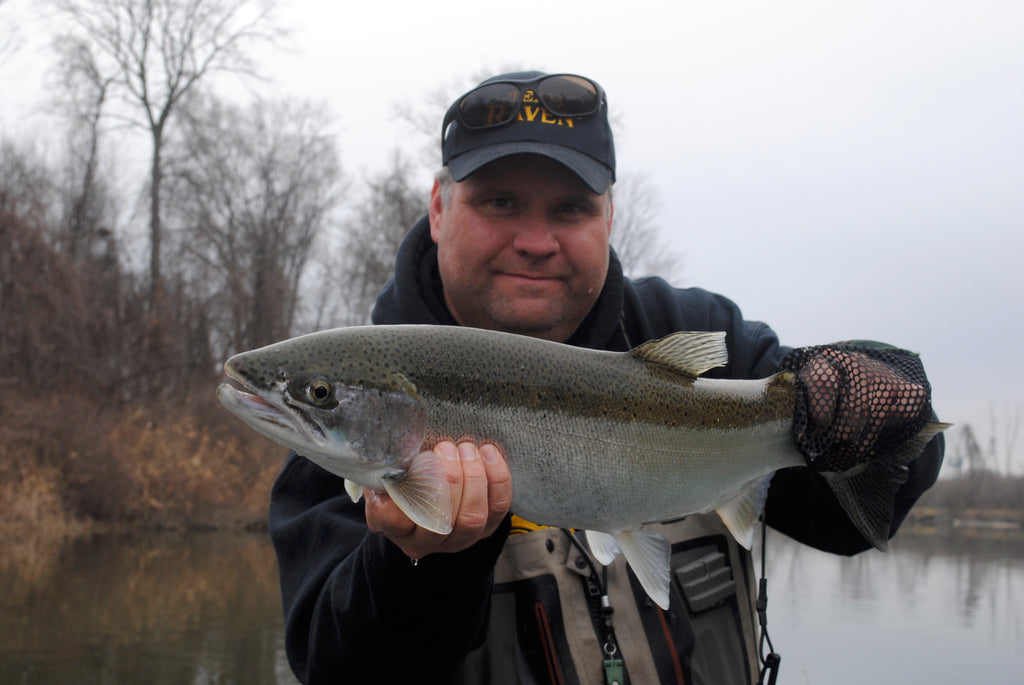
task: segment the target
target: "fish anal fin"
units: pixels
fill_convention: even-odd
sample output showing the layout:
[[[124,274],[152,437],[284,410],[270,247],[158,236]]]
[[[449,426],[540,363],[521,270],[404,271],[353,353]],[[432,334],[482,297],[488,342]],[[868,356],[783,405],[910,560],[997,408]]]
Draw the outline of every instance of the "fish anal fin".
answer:
[[[587,530],[585,534],[588,545],[595,559],[601,564],[606,566],[612,563],[621,550],[614,536],[607,533],[597,531]]]
[[[771,479],[773,474],[768,474],[749,483],[735,496],[716,507],[716,511],[737,542],[747,549],[751,548],[758,521],[764,508]]]
[[[670,574],[670,561],[671,547],[667,538],[656,532],[640,529],[619,532],[614,537],[626,560],[648,595],[658,606],[665,610],[669,608]]]
[[[631,350],[629,354],[648,363],[657,365],[692,380],[709,370],[716,367],[724,366],[728,360],[728,354],[725,342],[725,331],[711,332],[679,332],[654,341],[648,342]]]
[[[384,478],[384,489],[406,515],[419,526],[440,534],[450,533],[452,529],[452,517],[450,491],[441,457],[431,451],[422,453],[413,459],[409,467],[403,474]]]

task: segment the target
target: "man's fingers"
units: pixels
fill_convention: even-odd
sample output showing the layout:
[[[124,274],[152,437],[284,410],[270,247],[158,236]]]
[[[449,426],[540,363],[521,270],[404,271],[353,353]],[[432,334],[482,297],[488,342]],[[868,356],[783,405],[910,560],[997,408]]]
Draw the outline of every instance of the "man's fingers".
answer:
[[[373,532],[381,534],[395,541],[399,538],[409,536],[418,528],[395,503],[387,493],[364,489],[365,507],[367,526]]]
[[[827,426],[831,424],[834,417],[838,395],[839,378],[837,372],[828,358],[821,356],[810,360],[806,369],[801,373],[801,377],[809,392],[808,412],[812,423],[821,426]]]
[[[473,443],[464,442],[457,445],[461,462],[463,479],[462,498],[454,525],[457,535],[475,538],[484,530],[488,519],[487,475],[479,450]]]
[[[411,558],[418,558],[437,552],[455,552],[466,548],[495,531],[511,505],[511,478],[504,457],[496,446],[489,444],[479,447],[469,442],[455,444],[446,440],[435,445],[433,452],[440,457],[445,469],[445,477],[449,485],[453,517],[453,530],[446,537],[416,526],[385,493],[365,491],[367,524],[371,531],[386,536]],[[434,457],[434,454],[424,454],[419,457]]]
[[[487,476],[488,490],[487,496],[489,509],[488,524],[488,533],[493,532],[504,518],[512,505],[512,488],[511,475],[504,456],[496,445],[487,443],[479,449]]]
[[[452,525],[456,526],[456,518],[462,502],[464,483],[463,468],[458,446],[449,441],[443,441],[435,445],[433,451],[442,457],[445,469],[445,474],[449,487],[452,517]]]

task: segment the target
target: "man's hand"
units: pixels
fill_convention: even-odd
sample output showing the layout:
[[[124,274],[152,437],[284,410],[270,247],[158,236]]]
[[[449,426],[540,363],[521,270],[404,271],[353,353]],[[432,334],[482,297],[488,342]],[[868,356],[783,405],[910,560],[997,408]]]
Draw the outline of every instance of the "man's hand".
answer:
[[[458,443],[442,442],[434,446],[433,453],[440,457],[444,465],[451,496],[453,529],[448,535],[442,535],[420,528],[403,513],[386,493],[378,493],[364,489],[366,522],[369,529],[388,538],[413,560],[438,552],[458,552],[493,534],[507,513],[512,501],[511,477],[504,457],[496,446],[488,443],[479,447],[469,442]],[[416,458],[433,458],[433,454],[425,453]]]
[[[930,403],[930,389],[924,385],[912,382],[890,365],[859,352],[826,347],[807,360],[797,377],[803,386],[806,400],[806,424],[799,429],[797,437],[808,450],[805,454],[816,467],[822,470],[843,470],[862,462],[873,454],[882,434],[902,433],[903,426],[908,428],[907,438],[919,429]],[[818,459],[828,453],[826,460]]]
[[[820,355],[810,361],[800,377],[808,386],[810,394],[818,399],[809,408],[812,421],[820,425],[830,425],[835,421],[837,425],[836,439],[848,440],[862,433],[869,440],[876,437],[881,428],[917,417],[927,397],[925,389],[903,379],[883,363],[858,354],[835,350],[824,350]],[[845,379],[848,387],[842,402],[837,402],[841,379]]]

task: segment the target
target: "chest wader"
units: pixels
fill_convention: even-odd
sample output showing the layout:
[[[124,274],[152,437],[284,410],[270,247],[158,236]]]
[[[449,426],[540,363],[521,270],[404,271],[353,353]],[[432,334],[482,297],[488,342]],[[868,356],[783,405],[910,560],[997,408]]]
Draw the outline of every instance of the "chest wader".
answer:
[[[672,542],[670,610],[664,611],[650,601],[620,556],[604,575],[560,529],[543,528],[509,537],[495,568],[495,586],[486,642],[467,657],[461,673],[450,682],[507,685],[605,685],[610,646],[624,665],[624,683],[639,685],[678,683],[689,685],[753,684],[757,679],[757,623],[755,607],[756,577],[749,552],[738,546],[715,514],[694,516],[649,528],[662,532]],[[601,619],[600,600],[604,579],[615,631],[611,640]]]

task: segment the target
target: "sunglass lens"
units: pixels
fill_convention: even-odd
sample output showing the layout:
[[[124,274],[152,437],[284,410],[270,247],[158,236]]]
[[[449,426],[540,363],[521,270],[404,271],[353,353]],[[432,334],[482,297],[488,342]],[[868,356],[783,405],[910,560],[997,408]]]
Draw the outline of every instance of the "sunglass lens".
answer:
[[[517,86],[506,83],[496,83],[483,86],[476,89],[464,97],[459,107],[461,121],[469,128],[482,128],[500,125],[512,120],[517,113],[520,96],[520,92]]]
[[[547,110],[556,115],[567,117],[583,116],[597,111],[600,104],[598,90],[594,83],[582,77],[561,75],[556,75],[544,79],[536,86],[536,92]]]

